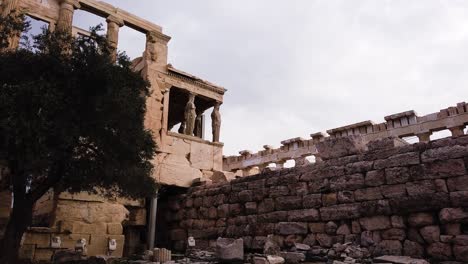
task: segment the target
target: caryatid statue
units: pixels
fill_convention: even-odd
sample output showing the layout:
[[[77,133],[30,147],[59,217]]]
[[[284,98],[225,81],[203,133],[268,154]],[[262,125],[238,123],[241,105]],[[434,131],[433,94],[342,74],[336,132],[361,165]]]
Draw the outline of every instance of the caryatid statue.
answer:
[[[194,130],[195,126],[196,114],[196,109],[194,101],[195,99],[195,94],[191,93],[190,93],[188,102],[187,103],[185,108],[185,112],[184,116],[185,120],[185,127],[184,134],[189,135],[193,135]]]
[[[219,142],[220,136],[221,120],[221,116],[219,110],[221,104],[220,102],[216,102],[213,111],[211,115],[212,123],[212,128],[213,142]]]

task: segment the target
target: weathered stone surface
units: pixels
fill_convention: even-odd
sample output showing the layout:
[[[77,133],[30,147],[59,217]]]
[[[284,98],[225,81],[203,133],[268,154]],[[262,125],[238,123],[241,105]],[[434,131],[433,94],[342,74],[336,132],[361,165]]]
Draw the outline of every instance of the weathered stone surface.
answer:
[[[427,249],[427,254],[432,257],[438,260],[449,260],[452,256],[452,249],[450,245],[445,243],[436,242],[429,245]]]
[[[408,218],[408,222],[410,226],[413,226],[418,227],[423,226],[430,225],[434,223],[434,219],[432,214],[426,213],[414,213],[416,214],[411,214]]]
[[[445,208],[441,210],[440,209],[439,218],[442,223],[451,223],[463,221],[468,219],[468,212],[466,212],[461,208]]]
[[[409,240],[405,240],[403,246],[403,253],[405,256],[416,257],[414,258],[419,258],[423,257],[424,253],[424,249],[422,245],[416,242],[411,241]]]
[[[391,225],[389,217],[385,216],[376,216],[372,217],[367,217],[359,219],[359,221],[363,229],[371,231],[376,230],[382,230],[391,228]]]
[[[281,249],[280,250],[280,246],[278,242],[273,235],[268,235],[265,241],[263,253],[269,255],[278,255]]]
[[[374,168],[377,169],[381,169],[385,168],[402,166],[419,164],[420,160],[419,157],[419,153],[415,152],[410,152],[408,153],[398,154],[383,160],[376,160],[374,164]]]
[[[426,163],[431,162],[433,162],[437,160],[444,160],[458,158],[463,157],[468,155],[468,146],[464,146],[456,145],[454,146],[446,146],[438,148],[431,149],[424,151],[421,155],[421,160]]]
[[[295,222],[281,222],[277,224],[276,228],[276,232],[281,235],[301,234],[307,234],[308,230],[308,228],[307,223]]]
[[[358,201],[365,201],[382,199],[383,197],[379,187],[376,187],[372,188],[368,188],[356,190],[354,193],[355,200]]]
[[[456,192],[451,192],[450,195],[450,200],[453,207],[468,207],[468,191],[458,191]]]
[[[310,223],[308,224],[310,231],[310,232],[315,233],[324,233],[325,231],[325,223],[321,222],[316,222],[318,223]]]
[[[303,197],[303,207],[306,208],[319,208],[323,205],[322,204],[321,194],[311,194]]]
[[[331,247],[333,243],[333,238],[330,236],[326,234],[317,234],[316,236],[316,240],[320,246],[327,248]]]
[[[342,205],[337,205],[333,206],[325,207],[320,208],[320,214],[323,221],[335,220],[350,219],[357,218],[360,216],[359,211],[359,204],[340,204]]]
[[[327,206],[336,205],[338,201],[337,197],[337,193],[325,193],[327,194],[322,194],[322,202],[323,206]]]
[[[455,255],[455,259],[459,261],[466,263],[468,262],[468,246],[463,246],[455,245],[453,248],[453,254]]]
[[[351,229],[350,231],[349,225],[345,224],[343,224],[339,226],[336,232],[337,235],[347,235],[351,234]]]
[[[400,241],[396,240],[382,240],[382,241],[378,243],[374,251],[374,254],[379,255],[397,255],[397,256],[402,254],[402,245]]]
[[[217,255],[220,261],[230,263],[228,262],[238,261],[242,261],[244,258],[244,248],[243,244],[244,244],[242,239],[219,238],[218,238],[216,242],[216,249]]]
[[[404,264],[428,264],[430,263],[425,260],[421,259],[415,259],[410,257],[404,256],[391,256],[385,255],[387,256],[383,256],[375,258],[374,261],[377,263],[385,263]]]
[[[352,191],[339,191],[337,195],[338,203],[351,203],[355,202],[354,196],[354,192]]]
[[[294,264],[299,263],[305,261],[305,255],[304,253],[294,252],[281,252],[280,255],[285,261],[285,263],[290,264]]]
[[[319,221],[320,219],[319,215],[319,211],[315,209],[305,209],[303,210],[298,210],[288,211],[288,221],[291,222],[306,222]]]
[[[301,209],[302,205],[302,198],[298,196],[283,196],[285,197],[280,197],[276,198],[275,207],[276,210],[286,210],[297,209]]]
[[[387,240],[396,240],[403,241],[406,237],[406,233],[403,229],[395,228],[390,228],[392,229],[388,229],[381,232],[381,235],[382,239]]]
[[[423,238],[426,242],[430,244],[430,243],[439,242],[440,240],[440,230],[439,226],[431,225],[433,226],[425,226],[420,229],[420,233]]]
[[[448,190],[452,192],[455,191],[468,191],[468,176],[462,176],[460,177],[456,177],[448,178],[447,181]]]
[[[364,177],[363,175],[358,173],[358,174],[347,175],[335,177],[330,179],[330,189],[333,191],[349,190],[354,190],[362,188],[365,186],[364,181]]]
[[[368,171],[366,174],[365,179],[365,185],[368,186],[379,186],[385,184],[385,171],[383,170],[376,170],[372,171]]]
[[[329,159],[342,157],[360,153],[366,149],[366,144],[363,142],[361,137],[357,136],[348,136],[350,137],[338,138],[328,138],[325,140],[316,144],[317,151],[318,151],[321,158],[325,160]]]
[[[409,179],[410,178],[409,169],[405,167],[392,167],[394,168],[389,168],[385,169],[385,174],[386,182],[387,184],[391,184],[406,183]]]
[[[464,163],[462,159],[452,159],[448,160],[436,161],[432,163],[428,163],[423,165],[423,174],[417,174],[411,175],[416,179],[420,179],[418,178],[425,179],[442,178],[456,176],[463,176],[466,172]]]
[[[335,223],[331,221],[330,221],[326,223],[325,228],[325,233],[329,235],[335,235],[338,227],[337,227],[336,223]]]
[[[379,187],[381,188],[382,195],[386,198],[404,197],[407,194],[406,187],[404,184],[398,184],[394,185],[388,185]]]

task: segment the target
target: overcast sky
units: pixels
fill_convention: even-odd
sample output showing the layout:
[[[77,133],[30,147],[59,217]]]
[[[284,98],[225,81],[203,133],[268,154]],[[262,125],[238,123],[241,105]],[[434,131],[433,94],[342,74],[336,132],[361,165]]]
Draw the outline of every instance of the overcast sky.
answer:
[[[227,88],[222,113],[223,120],[221,138],[225,145],[225,155],[232,155],[243,149],[260,150],[265,143],[277,147],[283,139],[301,136],[309,139],[309,134],[366,120],[382,122],[385,115],[414,109],[421,115],[434,112],[467,99],[468,91],[468,1],[460,0],[378,0],[254,0],[137,0],[107,0],[105,1],[162,26],[164,33],[172,37],[169,46],[169,62],[176,67]],[[119,47],[133,57],[139,56],[144,48],[144,35],[123,28]],[[79,14],[76,21],[83,26],[97,22],[93,18]]]

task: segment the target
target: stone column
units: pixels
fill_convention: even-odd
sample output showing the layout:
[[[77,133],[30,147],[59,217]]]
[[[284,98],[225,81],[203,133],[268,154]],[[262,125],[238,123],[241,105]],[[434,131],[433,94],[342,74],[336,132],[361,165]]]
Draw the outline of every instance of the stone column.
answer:
[[[72,33],[73,21],[74,10],[80,7],[78,2],[75,0],[61,0],[60,2],[59,17],[57,21],[56,31],[57,30],[58,31],[65,32],[70,34]]]
[[[195,94],[191,93],[189,95],[189,99],[186,105],[184,117],[185,117],[185,125],[184,134],[192,136],[194,132],[196,115],[196,108],[194,100],[195,100]]]
[[[420,143],[421,142],[428,142],[430,141],[430,137],[432,133],[433,132],[423,132],[416,135],[418,138]]]
[[[219,142],[220,140],[220,136],[221,120],[221,116],[219,110],[221,104],[220,102],[216,102],[213,111],[211,115],[212,123],[212,128],[213,142]]]
[[[148,226],[147,241],[148,250],[152,250],[154,247],[155,243],[156,225],[157,207],[158,197],[158,193],[156,193],[156,196],[152,198],[151,199],[149,217],[149,222],[147,226]]]
[[[195,133],[194,131],[195,136],[200,138],[204,139],[204,115],[202,111],[201,113],[197,113],[196,119],[195,122]]]
[[[461,136],[464,135],[464,128],[466,127],[462,126],[456,126],[458,127],[454,127],[448,128],[450,131],[453,137]]]
[[[124,24],[123,20],[117,17],[111,15],[111,16],[107,17],[106,21],[107,23],[107,39],[109,46],[109,50],[112,61],[115,62],[117,58],[117,50],[118,44],[119,30]]]

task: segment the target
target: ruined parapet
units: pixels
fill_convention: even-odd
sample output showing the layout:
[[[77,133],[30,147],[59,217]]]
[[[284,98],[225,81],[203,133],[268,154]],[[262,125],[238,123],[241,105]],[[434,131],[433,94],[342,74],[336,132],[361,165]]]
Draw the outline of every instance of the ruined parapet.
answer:
[[[468,135],[456,137],[409,145],[397,138],[373,141],[364,146],[348,137],[333,138],[318,144],[316,148],[332,155],[323,155],[323,162],[307,166],[266,172],[253,176],[236,179],[228,183],[190,188],[187,193],[170,199],[180,204],[172,212],[174,221],[169,228],[174,247],[183,250],[188,237],[193,237],[200,248],[212,246],[218,237],[235,239],[242,238],[246,249],[260,251],[265,250],[269,237],[273,236],[281,249],[288,248],[286,241],[299,241],[312,247],[334,250],[336,245],[346,243],[358,245],[374,256],[387,255],[406,255],[419,258],[429,258],[436,261],[455,261],[468,264],[468,246],[465,226],[468,220],[468,174],[466,161],[468,157]],[[334,147],[345,146],[348,151],[333,151]]]
[[[276,164],[276,169],[282,169],[284,163],[288,160],[295,160],[295,166],[302,166],[308,163],[303,161],[308,157],[313,156],[316,162],[322,161],[323,156],[328,156],[333,153],[322,153],[317,147],[320,142],[331,140],[335,138],[351,137],[365,144],[375,140],[389,138],[403,138],[413,136],[417,136],[420,142],[428,142],[432,133],[443,130],[449,130],[453,136],[460,136],[464,134],[464,129],[468,121],[468,111],[466,103],[462,102],[453,107],[443,109],[438,112],[422,116],[418,116],[413,110],[386,116],[384,123],[375,123],[371,121],[365,121],[332,129],[327,130],[328,135],[322,132],[311,134],[311,139],[294,138],[280,142],[283,145],[279,148],[272,148],[270,145],[267,150],[263,150],[249,155],[233,156],[228,156],[223,159],[223,170],[234,172],[241,170],[266,167],[270,164]],[[346,149],[340,150],[339,147],[336,151],[346,151]],[[400,144],[405,144],[401,140]]]

